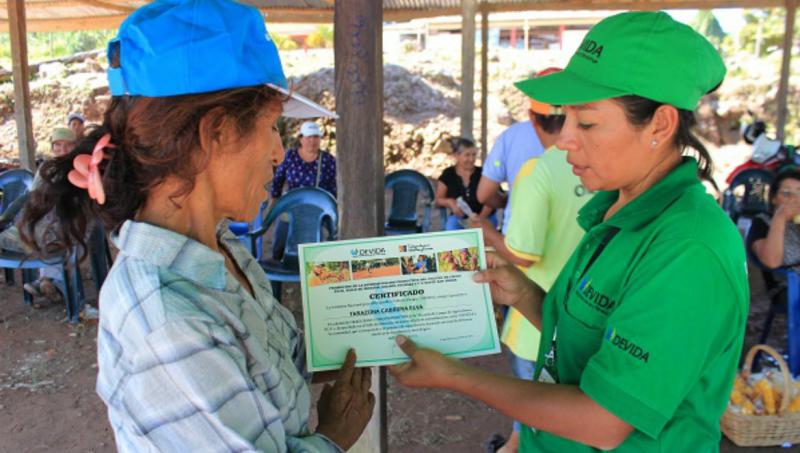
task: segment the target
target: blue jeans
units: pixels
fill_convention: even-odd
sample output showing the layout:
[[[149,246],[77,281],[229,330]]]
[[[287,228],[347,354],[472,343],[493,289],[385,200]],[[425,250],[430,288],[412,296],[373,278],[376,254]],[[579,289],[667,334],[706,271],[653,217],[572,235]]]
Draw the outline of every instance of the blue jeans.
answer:
[[[462,219],[452,214],[447,217],[444,227],[444,229],[448,231],[455,230],[460,230],[465,228],[461,224]],[[496,229],[497,226],[497,218],[495,212],[488,217],[489,220]],[[467,222],[467,218],[463,219],[465,225]]]
[[[511,351],[509,349],[508,354],[512,372],[515,377],[521,379],[530,381],[533,377],[535,369],[535,362],[524,359],[516,355]],[[519,432],[522,426],[519,421],[513,420],[513,429],[515,432]]]

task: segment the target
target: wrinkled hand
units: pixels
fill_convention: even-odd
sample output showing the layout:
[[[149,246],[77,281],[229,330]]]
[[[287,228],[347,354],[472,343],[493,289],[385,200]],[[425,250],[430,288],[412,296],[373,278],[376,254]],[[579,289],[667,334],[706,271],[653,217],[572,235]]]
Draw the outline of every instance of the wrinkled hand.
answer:
[[[534,289],[531,282],[521,270],[501,258],[497,254],[491,253],[487,253],[487,265],[488,269],[478,272],[473,276],[473,280],[478,283],[489,283],[493,302],[499,305],[515,306],[521,301],[532,298],[534,293]]]
[[[418,347],[413,341],[402,335],[397,337],[396,342],[400,348],[411,360],[405,363],[388,367],[388,371],[403,385],[410,387],[444,388],[453,382],[454,377],[466,368],[461,362],[455,359],[447,357],[440,353],[430,349]]]
[[[351,348],[348,352],[343,365],[333,386],[326,384],[318,401],[319,423],[317,432],[324,435],[344,450],[349,449],[358,439],[372,416],[375,400],[374,395],[370,392],[371,380],[371,370],[367,368],[355,368],[356,356],[355,352]]]

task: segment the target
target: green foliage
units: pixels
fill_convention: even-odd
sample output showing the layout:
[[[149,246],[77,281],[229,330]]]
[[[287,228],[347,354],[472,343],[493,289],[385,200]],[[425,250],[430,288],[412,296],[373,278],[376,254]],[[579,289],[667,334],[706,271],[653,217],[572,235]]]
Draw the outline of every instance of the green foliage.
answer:
[[[761,9],[745,10],[744,15],[746,24],[740,32],[739,39],[741,49],[751,53],[755,53],[758,46],[758,56],[765,56],[781,50],[785,26],[785,8],[774,8],[772,9]],[[800,36],[800,28],[795,24],[795,31],[794,42],[797,42],[798,36]]]
[[[726,35],[718,21],[711,10],[698,10],[697,14],[689,25],[696,31],[704,36],[718,48],[719,48]]]
[[[28,49],[29,61],[33,62],[58,58],[81,52],[105,48],[107,42],[115,36],[117,30],[92,30],[90,31],[62,32],[36,32],[28,33]],[[11,53],[10,38],[8,34],[0,34],[0,63],[5,67],[11,67]]]
[[[298,48],[297,42],[287,36],[279,34],[270,34],[271,38],[278,48],[280,50],[293,50]]]
[[[330,26],[324,25],[320,25],[314,32],[307,36],[305,43],[307,47],[312,48],[323,48],[321,47],[329,48],[333,46],[333,30]]]
[[[722,50],[728,69],[724,90],[730,98],[729,102],[755,112],[760,117],[767,122],[769,127],[774,127],[777,121],[777,90],[783,53],[782,48],[785,25],[785,9],[781,8],[744,10],[745,24],[737,37],[727,36],[723,43]],[[800,55],[798,55],[798,40],[800,36],[800,25],[796,21],[793,42],[789,89],[787,103],[788,115],[785,127],[786,142],[791,143],[800,143],[800,86],[797,82],[800,75]]]

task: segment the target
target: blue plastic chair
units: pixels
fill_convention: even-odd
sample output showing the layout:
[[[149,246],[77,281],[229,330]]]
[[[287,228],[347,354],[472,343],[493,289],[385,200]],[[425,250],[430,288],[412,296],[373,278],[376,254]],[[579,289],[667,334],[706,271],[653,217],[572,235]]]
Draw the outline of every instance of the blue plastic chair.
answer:
[[[251,252],[258,260],[271,282],[274,296],[280,301],[282,282],[300,282],[300,274],[298,254],[298,244],[317,243],[323,241],[323,229],[327,229],[328,233],[326,240],[335,240],[337,236],[338,214],[336,201],[331,194],[324,190],[310,186],[292,190],[283,195],[274,205],[263,220],[260,228],[245,234],[250,240]],[[279,260],[265,258],[258,242],[276,221],[285,215],[288,219],[288,232],[283,257]]]
[[[385,175],[385,190],[392,190],[392,200],[385,226],[385,235],[393,235],[412,234],[430,231],[431,209],[435,199],[435,189],[429,179],[420,173],[409,169],[404,169]],[[426,198],[424,202],[424,214],[420,220],[417,210],[420,195]],[[445,208],[440,208],[442,226],[445,222],[447,215]]]
[[[793,376],[798,377],[800,373],[800,275],[788,268],[770,269],[763,264],[748,246],[747,255],[753,264],[758,267],[769,289],[768,281],[772,281],[775,287],[766,294],[770,300],[770,307],[762,328],[762,332],[756,344],[766,344],[768,339],[772,324],[777,314],[785,314],[787,318],[787,352],[788,356],[787,363]],[[760,367],[760,360],[761,352],[757,352],[753,362],[754,371],[758,371]],[[776,277],[776,273],[782,275],[785,279],[785,288]]]
[[[737,222],[740,217],[753,217],[761,213],[769,212],[769,193],[770,187],[775,178],[775,174],[768,170],[752,168],[744,170],[735,176],[729,187],[724,191],[722,206],[734,222]],[[738,187],[743,187],[743,194],[736,194]]]
[[[785,271],[787,278],[787,341],[788,363],[791,373],[795,378],[800,377],[800,275],[792,271]]]
[[[231,222],[227,225],[230,230],[240,241],[245,247],[250,248],[250,238],[248,234],[261,228],[263,224],[264,211],[268,205],[268,202],[263,202],[259,210],[259,213],[252,222]],[[256,249],[257,253],[253,253],[255,257],[261,257],[262,253],[262,245],[263,241],[261,237],[256,239]]]
[[[72,323],[78,322],[84,300],[82,284],[76,260],[76,253],[61,253],[38,259],[24,253],[0,249],[0,267],[8,269],[21,269],[23,284],[35,281],[37,277],[35,270],[45,267],[56,266],[60,267],[67,290],[66,305],[66,312],[68,320]],[[20,207],[19,199],[28,195],[33,182],[33,175],[26,170],[18,169],[3,172],[0,176],[0,189],[3,195],[0,204],[2,210]],[[24,302],[29,306],[32,302],[32,298],[27,292],[23,292]]]

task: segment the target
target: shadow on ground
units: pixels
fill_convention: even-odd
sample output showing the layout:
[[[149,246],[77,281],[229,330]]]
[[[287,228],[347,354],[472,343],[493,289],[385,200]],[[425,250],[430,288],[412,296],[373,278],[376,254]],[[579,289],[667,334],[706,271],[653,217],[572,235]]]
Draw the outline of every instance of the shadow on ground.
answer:
[[[65,322],[63,307],[54,305],[37,311],[22,304],[22,287],[0,284],[0,452],[111,452],[115,449],[104,406],[94,391],[96,374],[95,362],[97,326],[92,321],[73,326]],[[452,392],[403,388],[390,379],[388,388],[389,408],[388,422],[390,451],[394,453],[484,452],[484,441],[494,433],[506,434],[511,424],[504,416],[482,404],[462,397]],[[755,342],[768,307],[759,273],[751,273],[753,299],[747,333],[747,347]],[[502,373],[507,373],[506,360],[502,354],[470,360],[476,365]],[[299,289],[297,285],[284,285],[284,303],[300,318]],[[780,317],[776,320],[769,343],[775,346],[785,345],[785,319]],[[782,452],[788,450],[777,448],[739,449],[723,438],[721,452]],[[96,301],[92,283],[87,280],[85,284],[90,302]]]

